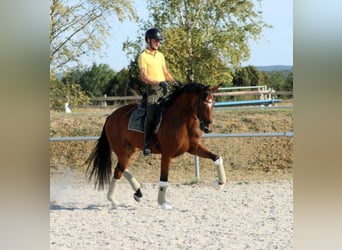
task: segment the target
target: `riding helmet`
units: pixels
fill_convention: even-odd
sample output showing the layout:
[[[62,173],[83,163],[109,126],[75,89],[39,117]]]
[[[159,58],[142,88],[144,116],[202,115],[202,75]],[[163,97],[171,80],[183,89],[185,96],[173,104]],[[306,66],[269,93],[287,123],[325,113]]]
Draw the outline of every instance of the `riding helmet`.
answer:
[[[160,30],[156,28],[150,28],[152,29],[148,29],[145,34],[145,40],[147,43],[147,38],[150,38],[155,39],[162,42],[163,38],[162,34]]]

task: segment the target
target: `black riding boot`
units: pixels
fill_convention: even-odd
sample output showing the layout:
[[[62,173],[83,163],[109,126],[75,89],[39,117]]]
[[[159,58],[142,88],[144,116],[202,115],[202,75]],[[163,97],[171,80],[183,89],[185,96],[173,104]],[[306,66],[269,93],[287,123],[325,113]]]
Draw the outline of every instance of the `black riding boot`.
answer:
[[[144,143],[143,154],[148,156],[151,155],[150,141],[152,133],[152,126],[153,122],[151,122],[146,116],[144,126]]]

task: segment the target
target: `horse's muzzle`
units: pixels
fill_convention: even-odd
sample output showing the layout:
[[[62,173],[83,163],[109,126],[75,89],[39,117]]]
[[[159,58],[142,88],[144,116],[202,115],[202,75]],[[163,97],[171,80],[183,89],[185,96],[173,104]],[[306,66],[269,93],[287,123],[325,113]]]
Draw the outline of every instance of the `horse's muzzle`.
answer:
[[[212,122],[203,122],[203,120],[200,124],[200,129],[205,133],[211,133],[212,131],[212,125],[211,127]]]

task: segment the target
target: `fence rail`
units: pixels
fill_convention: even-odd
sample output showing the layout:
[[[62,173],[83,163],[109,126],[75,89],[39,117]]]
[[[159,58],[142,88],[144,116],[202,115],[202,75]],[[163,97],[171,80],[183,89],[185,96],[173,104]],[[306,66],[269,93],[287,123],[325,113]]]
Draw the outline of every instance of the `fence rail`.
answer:
[[[202,135],[203,139],[208,138],[227,138],[234,137],[232,138],[241,137],[293,137],[293,132],[291,131],[286,131],[288,132],[258,133],[251,133],[229,134],[224,134],[220,133],[206,134]],[[87,136],[81,137],[83,136],[79,137],[54,137],[50,138],[50,141],[85,141],[98,140],[100,136]],[[197,156],[195,156],[195,178],[200,181],[200,158]]]
[[[267,89],[262,86],[254,86],[259,89],[257,90],[251,90],[237,91],[217,92],[213,94],[216,96],[240,96],[251,95],[260,96],[260,99],[266,100],[267,99],[271,100],[274,96],[276,97],[280,95],[293,95],[293,91],[276,91],[272,89]],[[131,96],[108,96],[104,95],[106,96],[93,98],[90,100],[94,101],[98,101],[102,102],[104,106],[107,106],[107,101],[134,101],[141,100],[142,96],[141,95]],[[231,90],[240,89],[244,87],[238,87],[234,88],[223,88],[218,90],[225,90],[229,89]],[[246,88],[250,88],[252,87],[248,87]]]

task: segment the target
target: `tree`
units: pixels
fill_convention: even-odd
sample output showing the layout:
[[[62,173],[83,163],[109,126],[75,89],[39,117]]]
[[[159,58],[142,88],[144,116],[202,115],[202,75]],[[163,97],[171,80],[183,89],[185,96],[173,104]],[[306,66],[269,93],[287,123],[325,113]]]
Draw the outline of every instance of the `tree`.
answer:
[[[90,105],[90,98],[86,92],[81,89],[80,85],[75,82],[71,81],[62,82],[57,78],[55,74],[52,73],[50,77],[50,108],[59,109],[63,108],[65,102],[68,102],[71,107],[76,107],[80,105]],[[72,78],[69,79],[72,80]]]
[[[82,65],[79,65],[73,68],[70,68],[66,71],[64,73],[62,79],[62,81],[64,84],[69,83],[75,83],[80,84],[81,79],[87,70],[87,68],[86,67]]]
[[[284,90],[289,91],[293,91],[293,72],[291,71],[287,77],[284,84],[283,89]]]
[[[254,1],[248,0],[244,1],[236,0],[229,1],[221,0],[152,0],[148,0],[148,7],[151,11],[150,20],[141,27],[146,31],[147,27],[155,26],[162,30],[165,40],[162,44],[161,50],[164,54],[168,63],[170,71],[177,80],[184,81],[195,81],[211,83],[213,84],[232,81],[232,73],[229,68],[232,67],[239,67],[241,62],[248,60],[249,56],[249,39],[258,40],[263,29],[267,27],[272,27],[262,21],[262,12],[255,10]],[[139,37],[140,40],[135,42],[127,41],[124,47],[131,55],[133,51],[140,52],[138,49],[143,37]]]
[[[109,96],[126,96],[127,94],[127,87],[129,80],[129,71],[126,69],[122,69],[110,80],[109,84],[106,89],[105,93]]]
[[[110,22],[114,17],[121,21],[127,18],[131,20],[137,20],[136,13],[132,6],[131,1],[121,0],[86,0],[82,1],[62,0],[50,0],[50,64],[53,69],[62,69],[67,64],[73,62],[78,63],[81,56],[97,52],[106,44],[105,40],[110,34],[109,32],[111,27]]]
[[[233,86],[258,86],[263,85],[264,81],[263,75],[253,66],[246,66],[248,67],[244,67],[237,70],[234,76],[233,82]]]
[[[267,80],[266,85],[270,88],[274,89],[275,90],[283,90],[284,88],[285,81],[286,77],[284,72],[278,71],[267,72],[268,77],[266,78]]]
[[[117,73],[108,66],[110,65],[105,64],[101,64],[97,65],[96,63],[93,63],[92,67],[91,67],[84,72],[79,79],[79,83],[83,90],[87,92],[89,92],[95,96],[101,96],[105,94],[106,90],[110,84],[110,83]]]

